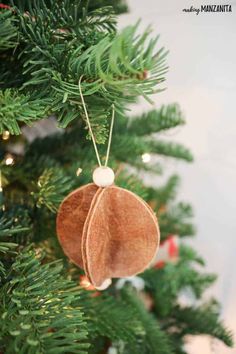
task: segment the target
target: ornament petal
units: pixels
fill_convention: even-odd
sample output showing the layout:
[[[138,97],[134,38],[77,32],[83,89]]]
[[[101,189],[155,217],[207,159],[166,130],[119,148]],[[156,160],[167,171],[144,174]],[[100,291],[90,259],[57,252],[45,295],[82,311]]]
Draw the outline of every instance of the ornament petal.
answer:
[[[84,224],[86,219],[93,199],[96,193],[100,189],[94,184],[88,184],[77,189],[71,193],[65,198],[60,206],[58,213],[56,222],[58,239],[64,252],[68,257],[71,261],[81,268],[84,268],[83,264],[81,246],[82,240],[82,236]]]
[[[113,185],[103,189],[98,193],[94,199],[84,226],[82,244],[82,251],[86,274],[95,287],[101,286],[106,279],[131,276],[141,272],[149,265],[156,253],[158,248],[160,236],[157,220],[155,215],[149,206],[140,198],[129,191]]]

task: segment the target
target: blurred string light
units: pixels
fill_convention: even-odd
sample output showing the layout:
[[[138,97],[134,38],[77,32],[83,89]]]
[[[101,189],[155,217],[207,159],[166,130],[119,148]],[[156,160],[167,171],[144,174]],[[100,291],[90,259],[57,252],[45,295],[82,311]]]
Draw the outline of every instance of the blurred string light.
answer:
[[[9,131],[5,130],[7,131],[3,131],[2,135],[2,139],[4,140],[8,140],[10,136],[10,135]]]
[[[148,153],[144,153],[142,156],[142,161],[145,163],[149,163],[151,160],[151,155]]]
[[[2,173],[0,168],[0,209],[3,211],[5,211],[5,208],[3,195],[2,178]]]
[[[9,154],[8,153],[5,157],[5,163],[8,167],[9,166],[14,164],[14,159],[13,155]]]
[[[0,193],[3,191],[2,186],[2,177],[1,168],[0,170]]]
[[[78,168],[76,172],[76,176],[79,177],[79,176],[82,172],[82,169],[80,168]]]
[[[80,277],[80,281],[79,285],[85,289],[86,290],[96,290],[96,289],[90,282],[87,277],[88,276],[82,275]]]

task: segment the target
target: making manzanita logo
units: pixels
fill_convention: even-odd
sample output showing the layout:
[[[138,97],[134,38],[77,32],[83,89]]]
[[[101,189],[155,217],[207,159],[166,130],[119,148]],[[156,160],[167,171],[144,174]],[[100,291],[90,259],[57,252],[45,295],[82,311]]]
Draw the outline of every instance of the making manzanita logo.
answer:
[[[206,13],[210,12],[214,13],[215,12],[219,13],[219,12],[223,13],[228,12],[232,12],[232,5],[228,5],[224,4],[226,5],[201,5],[200,7],[196,7],[192,6],[188,8],[184,8],[182,11],[186,13],[196,13],[196,15],[200,15],[198,14],[201,13],[206,12]]]

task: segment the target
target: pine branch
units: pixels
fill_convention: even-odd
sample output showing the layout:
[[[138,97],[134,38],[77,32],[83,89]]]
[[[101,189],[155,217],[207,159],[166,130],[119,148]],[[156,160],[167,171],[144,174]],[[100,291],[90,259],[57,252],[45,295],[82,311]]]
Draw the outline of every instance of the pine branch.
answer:
[[[88,11],[87,16],[84,15],[82,21],[76,24],[76,27],[81,27],[86,29],[87,33],[91,32],[95,29],[98,31],[104,31],[110,33],[114,32],[116,28],[116,18],[114,14],[112,6],[102,6],[102,9],[98,8],[93,10],[94,11]],[[83,35],[85,31],[84,31],[80,34]]]
[[[207,334],[224,342],[228,346],[232,347],[233,345],[232,333],[224,327],[219,319],[219,309],[216,303],[212,302],[195,308],[189,307],[182,308],[176,307],[174,314],[176,321],[178,327],[180,332],[179,335],[184,336],[188,334],[197,335]]]
[[[32,191],[32,183],[38,180],[45,170],[51,170],[56,169],[61,167],[59,163],[48,155],[44,155],[43,151],[39,154],[34,154],[34,150],[29,152],[26,145],[26,149],[25,153],[24,158],[16,162],[13,169],[9,168],[8,166],[4,166],[2,170],[4,174],[8,179],[8,183],[14,183],[19,180],[23,186],[24,185],[25,189]],[[36,143],[37,138],[33,143],[32,146]],[[51,146],[47,146],[48,150]]]
[[[154,139],[149,141],[149,151],[153,153],[170,157],[172,157],[185,160],[189,162],[193,162],[193,156],[190,151],[190,150],[184,147],[183,145],[175,143],[157,140],[154,140]]]
[[[63,279],[61,275],[62,267],[60,263],[56,262],[49,264],[41,264],[35,252],[29,248],[20,253],[7,274],[8,280],[5,286],[1,289],[1,297],[2,301],[0,307],[1,312],[0,347],[6,354],[19,353],[38,353],[42,354],[71,353],[77,353],[86,354],[88,349],[86,324],[84,320],[81,308],[75,306],[75,303],[79,301],[80,291],[76,288],[74,283]]]
[[[50,166],[52,168],[51,163],[61,165],[66,167],[74,162],[80,163],[82,158],[85,163],[89,161],[94,157],[94,151],[90,148],[92,147],[91,143],[86,140],[85,136],[80,124],[79,124],[71,129],[66,130],[61,133],[57,133],[41,138],[36,139],[31,143],[26,146],[26,152],[25,159],[28,165],[32,162],[33,167],[37,161],[42,155],[44,159],[51,159]],[[47,161],[43,164],[46,168]],[[40,162],[39,166],[42,164]]]
[[[176,143],[172,143],[165,141],[147,139],[142,137],[138,137],[134,135],[128,135],[127,133],[119,136],[115,136],[113,140],[114,144],[117,148],[115,152],[117,158],[122,161],[129,163],[135,158],[137,159],[137,155],[139,155],[141,163],[141,157],[145,153],[150,153],[172,157],[185,160],[186,161],[191,162],[193,159],[191,152],[186,148],[182,145]]]
[[[57,115],[61,126],[65,127],[72,121],[79,118],[84,120],[78,84],[80,76],[84,75],[82,86],[91,119],[98,141],[103,142],[109,117],[105,112],[109,111],[112,103],[115,103],[116,111],[123,113],[125,103],[134,101],[138,95],[142,95],[149,100],[148,96],[156,91],[155,86],[163,81],[166,70],[165,58],[167,53],[161,48],[157,53],[154,49],[157,39],[148,40],[150,29],[146,30],[143,35],[136,35],[137,25],[128,27],[119,34],[115,34],[115,19],[110,7],[97,8],[92,10],[84,2],[78,3],[64,0],[57,4],[51,0],[45,1],[24,2],[16,0],[12,13],[18,27],[19,39],[18,55],[21,73],[19,77],[23,78],[23,91],[32,104],[42,99],[48,99],[43,105],[46,111],[53,110]],[[27,112],[23,106],[20,113],[25,118],[33,113]],[[12,122],[6,123],[12,119],[8,116],[4,125],[11,126]],[[12,130],[19,135],[19,128],[13,126]],[[14,58],[14,52],[9,56]]]
[[[96,94],[103,98],[104,102],[110,103],[115,103],[117,112],[122,112],[124,102],[132,100],[136,96],[142,95],[146,98],[155,91],[153,89],[154,84],[162,82],[164,80],[163,76],[166,71],[165,60],[166,52],[162,49],[154,55],[153,52],[156,40],[151,40],[147,45],[147,49],[143,50],[149,32],[147,31],[141,36],[136,36],[137,25],[128,27],[123,31],[112,38],[107,36],[102,39],[95,45],[90,47],[80,55],[71,56],[70,62],[71,74],[77,81],[76,83],[68,83],[62,80],[61,76],[54,76],[54,88],[59,93],[64,95],[64,100],[75,101],[80,102],[80,96],[78,88],[78,82],[80,76],[84,75],[82,90],[85,96]],[[145,75],[145,71],[150,71],[150,77],[146,80]]]
[[[186,245],[182,244],[181,244],[179,248],[180,262],[182,262],[182,259],[185,263],[188,262],[195,262],[202,266],[206,265],[205,264],[205,262],[202,257],[200,257],[196,251],[192,248]]]
[[[46,23],[48,31],[53,31],[61,38],[73,39],[75,36],[81,36],[82,41],[86,32],[88,34],[93,31],[99,32],[100,31],[111,32],[115,30],[116,20],[112,6],[107,5],[100,8],[96,6],[92,8],[86,5],[85,1],[79,1],[63,0],[56,4],[53,0],[37,0],[33,2],[30,1],[22,6],[22,1],[18,0],[14,2],[16,7],[15,9],[19,18],[21,21],[21,25],[23,29],[29,24],[33,29],[37,29],[43,31],[42,23]],[[23,38],[28,35],[26,30],[23,34]]]
[[[115,13],[119,14],[124,13],[128,11],[128,7],[125,0],[96,0],[96,2],[92,1],[90,1],[88,7],[92,10],[95,8],[100,8],[106,6],[112,6],[115,12]]]
[[[17,244],[13,242],[9,242],[9,238],[14,234],[19,233],[23,231],[25,231],[26,230],[19,225],[13,225],[13,220],[7,219],[5,215],[1,212],[0,223],[0,252],[1,258],[0,265],[0,280],[2,280],[1,278],[5,278],[6,274],[6,270],[4,264],[3,258],[7,253],[7,255],[13,253],[17,246]]]
[[[29,228],[21,224],[19,224],[19,221],[17,217],[15,217],[11,218],[9,213],[2,211],[1,210],[0,217],[0,237],[7,237],[29,230]],[[0,248],[0,252],[1,250],[3,253],[3,249]],[[3,246],[4,248],[4,244],[3,242]]]
[[[31,101],[29,96],[24,95],[15,90],[8,89],[4,91],[0,91],[0,134],[2,134],[4,130],[8,130],[12,134],[18,135],[21,133],[19,124],[24,123],[30,125],[33,121],[44,118],[46,117],[47,111],[46,107],[47,101],[46,99],[42,100],[37,100]]]
[[[134,346],[138,337],[143,338],[145,331],[132,305],[110,294],[100,293],[96,297],[88,295],[89,296],[84,295],[83,302],[86,313],[88,326],[91,339],[98,338],[108,338],[111,342],[119,340],[126,342],[129,345]],[[126,311],[123,311],[125,307]]]
[[[169,105],[161,106],[161,108],[157,110],[153,110],[143,114],[139,117],[135,117],[130,123],[128,127],[128,130],[136,135],[141,136],[148,135],[173,128],[177,126],[182,125],[185,123],[182,112],[177,104],[171,104]]]
[[[175,199],[177,192],[177,187],[179,187],[180,179],[177,175],[170,176],[166,183],[163,187],[155,188],[149,187],[148,190],[148,199],[154,202],[154,208],[157,210],[162,207],[166,207],[167,203],[168,204]]]
[[[72,189],[73,183],[70,177],[66,176],[62,170],[58,168],[51,169],[46,169],[43,173],[39,178],[37,183],[38,191],[33,192],[34,198],[36,202],[37,207],[44,205],[52,212],[56,212],[57,209],[62,200],[68,193]]]
[[[147,288],[153,295],[155,303],[155,308],[158,318],[168,318],[172,313],[174,306],[177,304],[180,291],[190,289],[195,298],[200,298],[205,290],[216,280],[215,275],[209,274],[202,274],[198,272],[191,266],[187,260],[182,259],[179,263],[175,265],[170,263],[166,264],[163,269],[152,269],[148,270],[142,275],[145,280]]]
[[[160,326],[158,322],[151,313],[147,312],[146,308],[135,292],[130,288],[126,287],[122,289],[122,297],[127,303],[131,304],[136,311],[138,316],[144,327],[146,331],[146,337],[145,341],[141,342],[139,348],[140,352],[148,354],[148,353],[157,354],[169,354],[174,353],[169,340],[167,333],[161,330]]]
[[[158,217],[160,228],[162,232],[162,240],[166,239],[170,234],[175,234],[181,237],[192,236],[195,234],[195,226],[190,223],[188,219],[193,217],[193,215],[191,206],[189,204],[179,203],[177,205],[173,205],[168,208],[165,206],[158,211]]]
[[[116,181],[117,185],[120,187],[127,189],[140,196],[142,199],[147,200],[148,193],[147,188],[146,188],[141,180],[136,177],[138,176],[129,174],[128,175],[127,171],[123,171],[117,176]]]
[[[0,51],[2,51],[7,50],[7,49],[16,47],[18,43],[17,29],[16,25],[16,21],[13,16],[12,12],[8,10],[1,10],[0,15],[0,31],[1,35],[0,40]]]
[[[109,116],[104,115],[104,104],[109,111],[110,104],[115,101],[117,111],[122,110],[126,99],[131,100],[141,94],[146,97],[153,92],[154,84],[163,80],[163,75],[166,70],[165,63],[165,54],[163,49],[154,54],[155,40],[146,41],[150,31],[149,28],[141,37],[135,34],[137,26],[129,27],[120,34],[106,35],[107,31],[114,31],[114,19],[109,7],[90,11],[83,4],[72,6],[70,1],[66,0],[52,6],[52,1],[20,2],[16,1],[14,10],[16,15],[14,20],[19,24],[20,41],[23,45],[19,57],[21,61],[20,67],[24,65],[24,73],[25,81],[24,85],[26,94],[30,92],[30,104],[44,97],[49,100],[42,105],[46,111],[53,110],[57,113],[61,126],[66,127],[70,122],[78,117],[84,118],[78,87],[78,80],[82,73],[85,77],[83,90],[86,97],[91,115],[91,119],[98,141],[103,142]],[[92,33],[101,33],[100,37],[94,38],[94,43],[89,39],[88,30]],[[20,112],[26,121],[26,116],[30,116],[32,112],[24,111],[24,104]],[[20,134],[17,125],[11,129],[16,134]],[[6,117],[5,125],[11,127],[13,122],[6,124],[10,117]],[[32,87],[37,86],[37,90],[29,90],[28,85]],[[146,71],[149,71],[149,77],[146,79]],[[46,30],[43,24],[47,23]],[[83,43],[82,39],[88,42]],[[121,94],[125,91],[125,95]]]

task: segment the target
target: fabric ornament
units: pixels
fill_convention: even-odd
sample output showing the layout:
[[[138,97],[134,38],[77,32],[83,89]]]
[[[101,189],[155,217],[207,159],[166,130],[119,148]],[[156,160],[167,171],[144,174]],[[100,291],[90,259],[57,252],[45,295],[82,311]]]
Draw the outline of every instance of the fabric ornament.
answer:
[[[99,290],[103,290],[111,284],[111,278],[129,277],[144,271],[152,261],[156,254],[159,244],[160,234],[156,216],[148,204],[135,194],[114,184],[114,172],[107,166],[108,162],[114,118],[114,106],[112,117],[105,166],[102,165],[84,101],[81,88],[81,77],[79,85],[82,102],[89,130],[93,143],[99,166],[93,173],[93,182],[77,189],[68,195],[61,204],[57,217],[57,235],[64,252],[72,262],[84,270],[87,277],[92,286]]]

